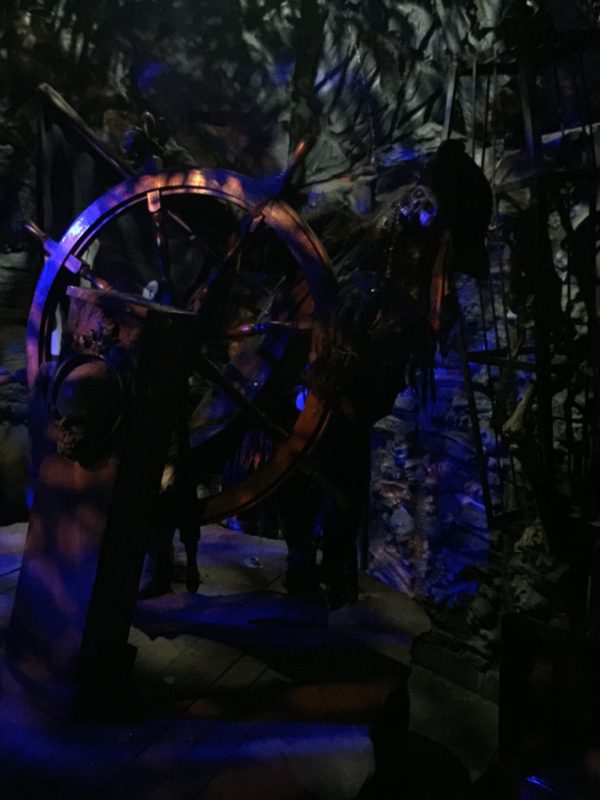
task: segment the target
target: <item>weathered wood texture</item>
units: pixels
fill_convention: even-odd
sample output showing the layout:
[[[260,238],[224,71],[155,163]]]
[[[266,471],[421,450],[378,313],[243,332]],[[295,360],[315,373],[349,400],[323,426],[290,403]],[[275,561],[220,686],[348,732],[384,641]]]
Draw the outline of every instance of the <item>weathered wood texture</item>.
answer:
[[[390,691],[406,687],[408,648],[412,637],[427,629],[428,620],[415,604],[365,576],[367,589],[359,608],[328,614],[322,602],[293,602],[282,589],[280,578],[286,562],[283,542],[259,540],[209,526],[199,547],[203,582],[197,595],[186,594],[178,584],[173,594],[139,603],[129,641],[139,648],[132,690],[119,718],[100,724],[60,722],[44,714],[4,667],[2,677],[0,779],[5,797],[68,798],[93,797],[112,798],[295,798],[313,796],[354,798],[375,767],[369,726],[377,718]],[[24,534],[0,534],[0,624],[5,631]],[[370,649],[360,643],[361,633],[371,637]],[[183,552],[177,549],[177,565],[182,566]]]

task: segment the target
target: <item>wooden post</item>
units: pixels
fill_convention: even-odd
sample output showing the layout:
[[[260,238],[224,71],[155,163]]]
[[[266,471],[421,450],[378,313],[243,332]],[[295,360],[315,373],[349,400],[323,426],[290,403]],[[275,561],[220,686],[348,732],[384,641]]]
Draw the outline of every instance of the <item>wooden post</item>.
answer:
[[[127,643],[146,546],[156,515],[161,476],[189,374],[189,356],[196,326],[196,316],[119,293],[70,287],[71,305],[68,326],[79,360],[93,343],[97,354],[99,330],[112,330],[110,348],[99,355],[121,372],[124,399],[120,426],[114,442],[91,467],[61,457],[52,440],[52,425],[36,434],[44,443],[23,561],[9,632],[9,654],[18,677],[57,708],[87,713],[114,707],[124,689],[135,654]]]

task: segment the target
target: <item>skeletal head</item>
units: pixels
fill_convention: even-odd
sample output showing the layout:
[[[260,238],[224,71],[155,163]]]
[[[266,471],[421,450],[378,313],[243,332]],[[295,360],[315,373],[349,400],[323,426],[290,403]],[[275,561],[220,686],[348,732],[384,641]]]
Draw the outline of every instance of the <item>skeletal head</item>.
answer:
[[[420,227],[428,228],[432,226],[438,217],[438,201],[433,191],[430,187],[418,184],[408,194],[404,196],[400,210],[401,214],[410,221],[418,223]]]
[[[76,358],[66,362],[58,369],[51,393],[51,408],[57,451],[66,458],[79,462],[84,466],[91,466],[98,461],[107,450],[107,446],[120,421],[122,410],[122,394],[121,383],[116,373],[106,362],[99,358],[82,359]]]

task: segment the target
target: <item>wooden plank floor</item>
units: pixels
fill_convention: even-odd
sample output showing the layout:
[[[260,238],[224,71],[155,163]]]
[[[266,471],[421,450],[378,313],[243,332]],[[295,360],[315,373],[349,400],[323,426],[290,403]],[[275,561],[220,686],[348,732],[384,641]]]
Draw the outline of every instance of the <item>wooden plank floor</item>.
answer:
[[[154,800],[194,798],[283,800],[287,798],[355,798],[375,768],[370,728],[391,692],[403,692],[407,678],[408,649],[413,638],[428,629],[428,619],[413,602],[363,575],[363,596],[357,608],[328,613],[323,602],[300,602],[287,597],[280,582],[285,563],[284,543],[247,537],[213,525],[204,531],[199,551],[203,582],[197,595],[187,594],[179,583],[171,595],[138,603],[130,638],[138,650],[132,686],[117,718],[101,724],[68,723],[38,709],[5,667],[2,671],[2,696],[0,702],[0,796],[8,798],[150,798]],[[24,538],[24,525],[0,530],[0,633],[6,632]]]

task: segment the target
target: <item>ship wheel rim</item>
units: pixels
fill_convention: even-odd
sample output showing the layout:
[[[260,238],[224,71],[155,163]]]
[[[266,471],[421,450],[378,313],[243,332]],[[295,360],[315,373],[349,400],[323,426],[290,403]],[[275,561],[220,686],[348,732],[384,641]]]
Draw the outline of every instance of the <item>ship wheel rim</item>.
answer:
[[[318,315],[326,314],[332,303],[335,287],[335,280],[326,252],[316,235],[298,213],[282,200],[269,198],[260,183],[246,176],[229,170],[195,168],[141,176],[127,180],[113,187],[92,203],[73,221],[58,243],[54,243],[37,282],[27,324],[26,345],[28,382],[32,386],[39,367],[51,358],[49,329],[51,314],[55,311],[61,294],[78,273],[79,258],[107,224],[153,195],[154,201],[174,195],[198,195],[225,201],[249,213],[257,211],[293,256],[307,282]],[[302,458],[310,453],[328,422],[329,410],[310,391],[287,440],[277,446],[274,455],[257,470],[236,484],[204,499],[201,524],[218,521],[244,512],[275,490],[295,469]]]

